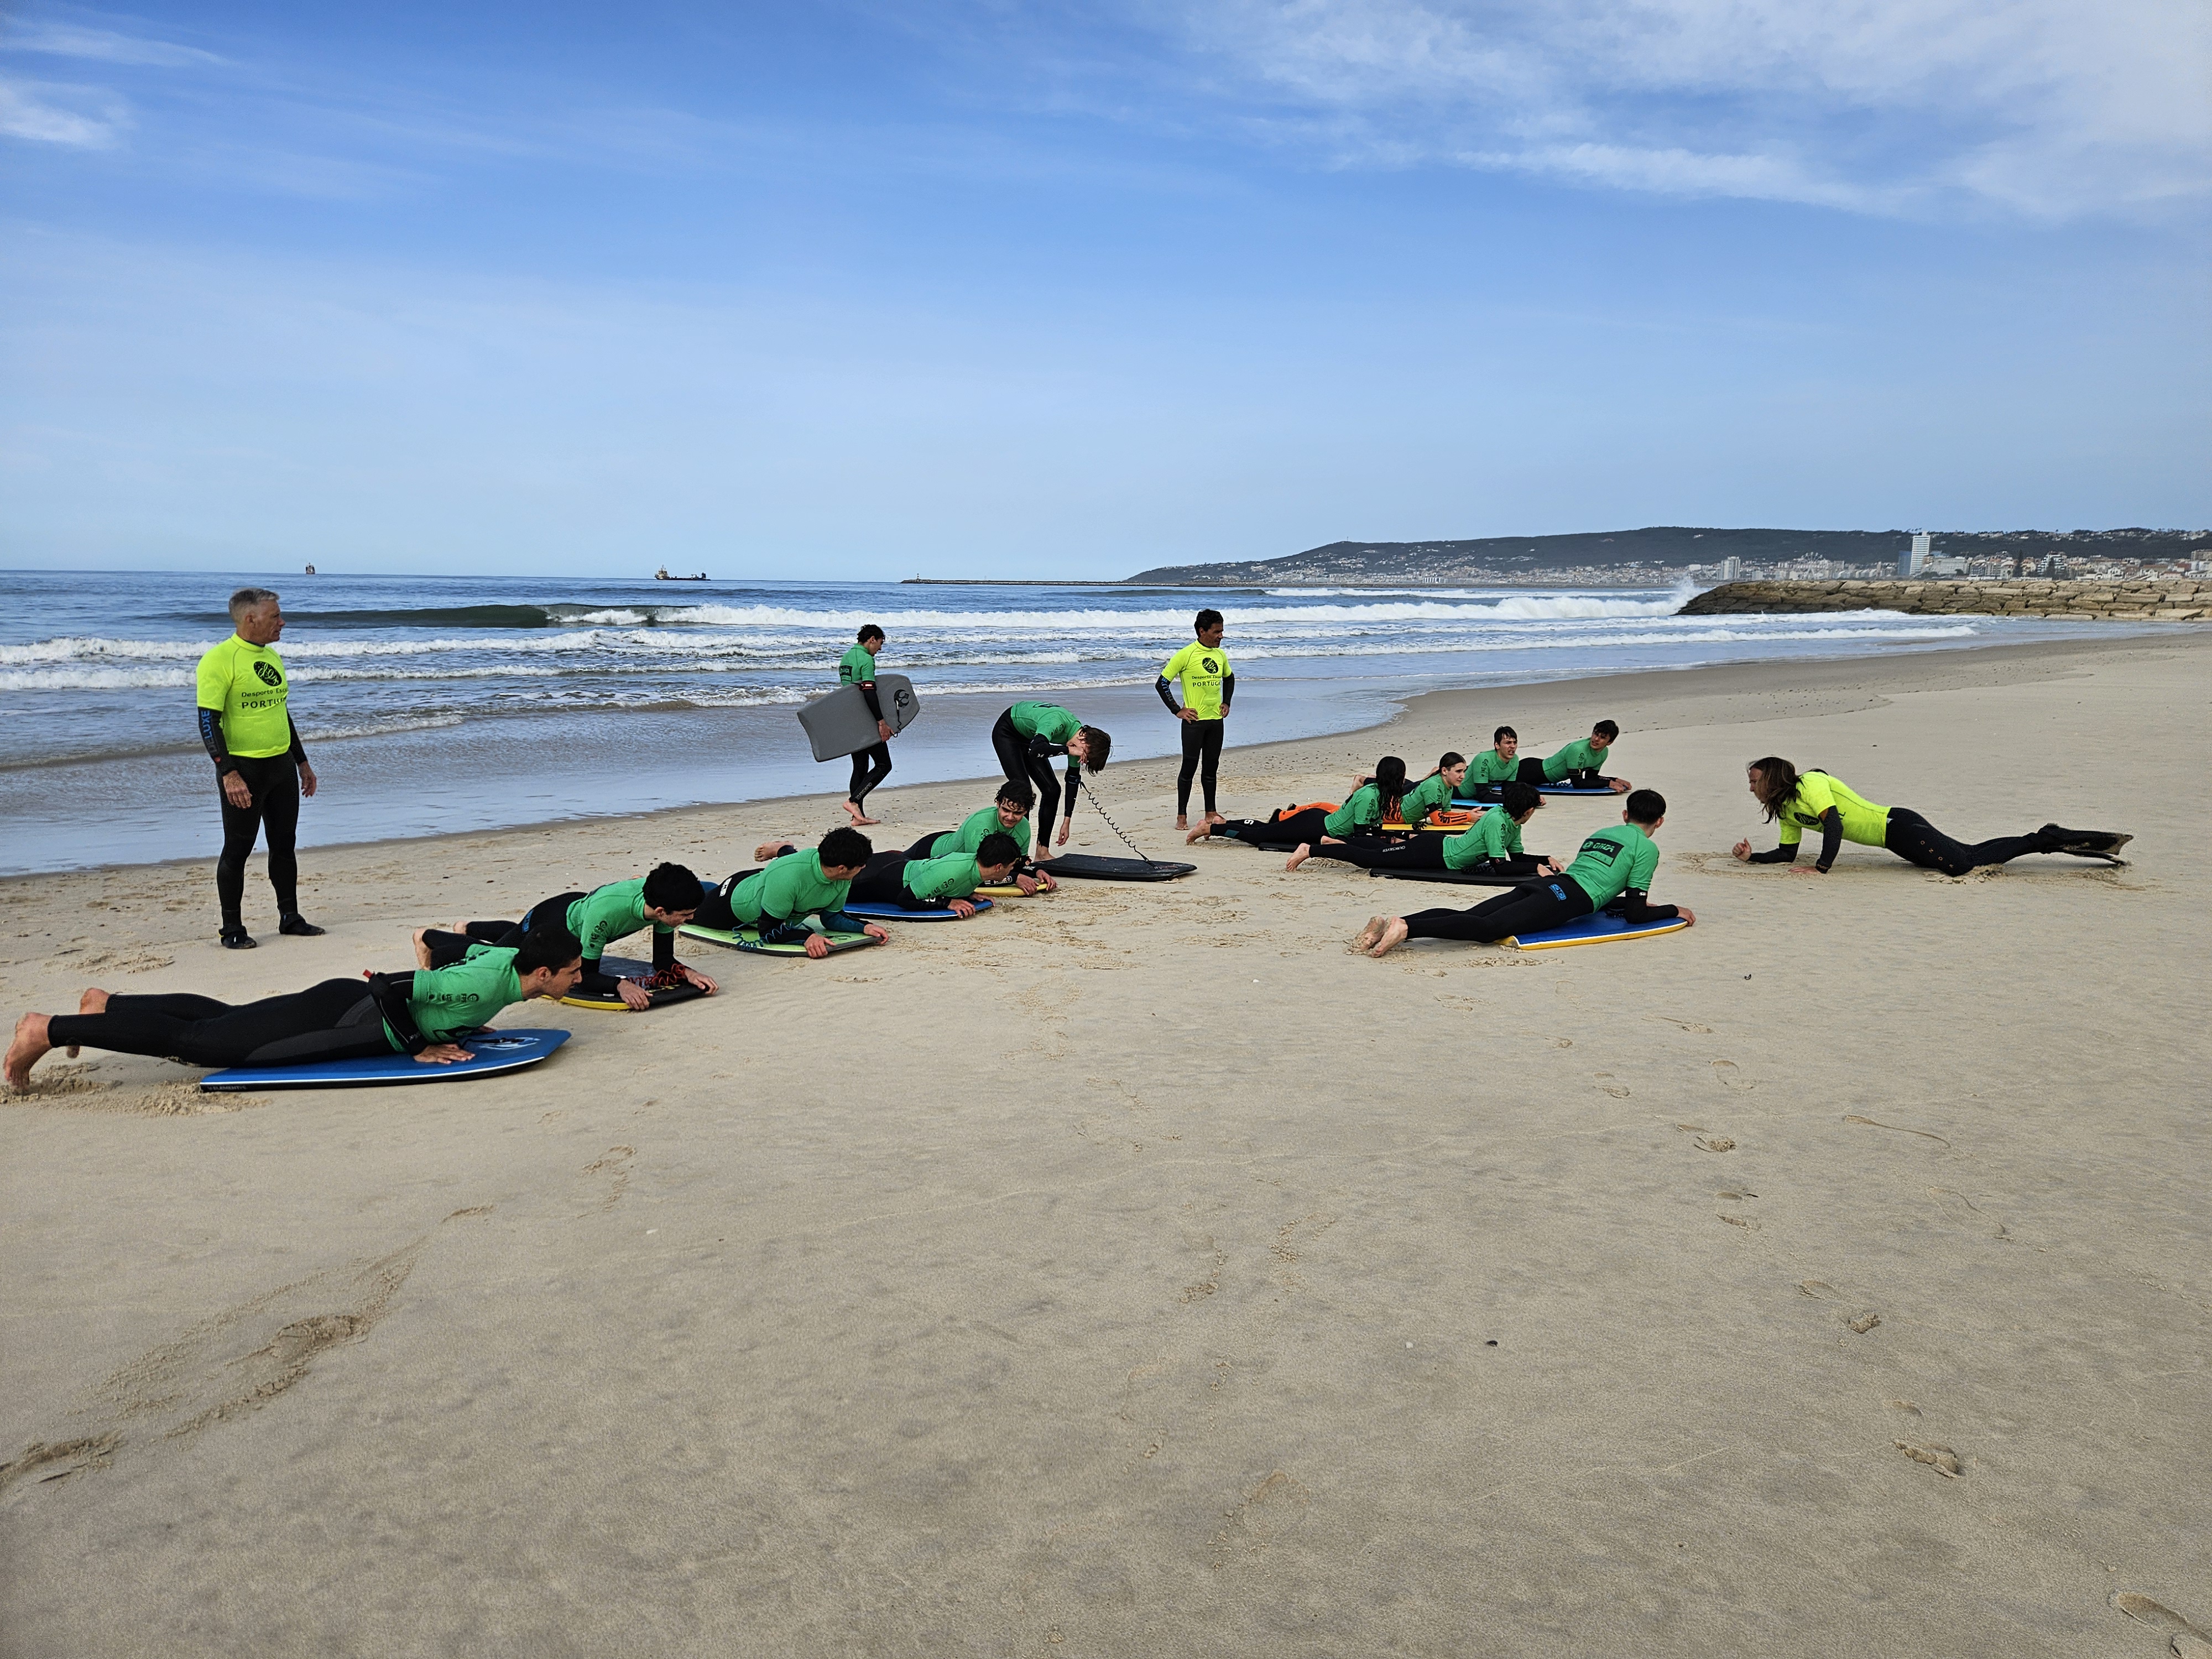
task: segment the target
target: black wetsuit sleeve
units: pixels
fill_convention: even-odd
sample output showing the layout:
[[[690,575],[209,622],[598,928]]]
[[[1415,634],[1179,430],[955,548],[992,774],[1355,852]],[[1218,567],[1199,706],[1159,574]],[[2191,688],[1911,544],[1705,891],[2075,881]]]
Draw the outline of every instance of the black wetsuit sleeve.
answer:
[[[1170,712],[1179,718],[1182,711],[1181,706],[1176,702],[1170,681],[1163,675],[1156,679],[1156,690],[1160,698]]]
[[[1062,818],[1063,823],[1072,823],[1077,802],[1082,763],[1071,753],[1066,759],[1065,774],[1066,781],[1065,791],[1066,798]]]
[[[1748,855],[1747,862],[1764,864],[1782,863],[1795,863],[1800,848],[1797,843],[1784,843],[1765,852],[1753,853]]]
[[[803,917],[773,918],[763,911],[757,928],[757,938],[763,944],[783,944],[802,942],[811,930],[806,927]]]
[[[823,927],[830,932],[855,933],[863,932],[867,923],[865,920],[842,910],[823,914],[821,918]]]
[[[583,958],[581,975],[574,994],[605,999],[618,996],[619,977],[605,973],[600,967],[600,958]]]
[[[1632,889],[1624,892],[1616,906],[1610,907],[1632,925],[1649,921],[1672,919],[1679,915],[1679,908],[1674,905],[1651,905],[1645,891]]]
[[[1221,708],[1224,714],[1230,710],[1233,699],[1236,680],[1234,673],[1230,673],[1223,678],[1221,691]]]
[[[410,972],[398,974],[374,974],[368,976],[369,993],[377,1006],[378,1012],[400,1041],[404,1052],[412,1055],[430,1046],[416,1024],[410,1005],[415,975]]]
[[[220,711],[202,707],[197,710],[200,736],[219,774],[233,769],[222,729]]]
[[[307,757],[301,738],[288,711],[288,727],[290,739],[289,757],[295,764],[305,763]]]
[[[1839,851],[1843,838],[1842,824],[1839,810],[1832,806],[1823,813],[1820,822],[1823,834],[1822,849],[1814,866],[1824,874],[1831,868]]]
[[[673,932],[663,933],[656,929],[653,931],[652,963],[656,974],[665,972],[675,965],[676,935]]]
[[[884,721],[874,682],[861,682],[859,688],[872,716],[880,722]]]
[[[1063,749],[1042,735],[1030,738],[1027,752],[1030,760],[1048,763],[1054,757],[1065,752]]]

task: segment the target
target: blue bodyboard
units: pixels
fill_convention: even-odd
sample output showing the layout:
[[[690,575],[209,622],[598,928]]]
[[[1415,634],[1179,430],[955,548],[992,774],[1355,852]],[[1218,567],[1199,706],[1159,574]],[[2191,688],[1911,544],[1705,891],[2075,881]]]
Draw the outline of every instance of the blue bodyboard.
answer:
[[[1592,945],[1644,939],[1684,929],[1691,924],[1678,917],[1632,924],[1620,917],[1601,912],[1579,919],[1566,927],[1541,933],[1509,937],[1502,941],[1525,951]]]
[[[405,1054],[301,1065],[230,1068],[211,1073],[199,1081],[200,1090],[216,1092],[293,1088],[317,1088],[417,1084],[463,1080],[514,1070],[543,1061],[570,1037],[567,1030],[519,1027],[505,1030],[486,1030],[461,1042],[477,1058],[447,1065],[422,1062]]]
[[[866,920],[881,921],[943,921],[960,919],[949,908],[908,909],[894,904],[848,902],[843,908],[845,913]],[[973,896],[969,900],[979,912],[992,908],[993,902],[989,897]]]

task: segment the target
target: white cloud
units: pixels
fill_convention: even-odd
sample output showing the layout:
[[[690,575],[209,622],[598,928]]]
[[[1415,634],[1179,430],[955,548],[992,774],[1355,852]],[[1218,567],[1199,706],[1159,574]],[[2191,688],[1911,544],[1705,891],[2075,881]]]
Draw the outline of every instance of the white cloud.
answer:
[[[1209,59],[1231,67],[1241,98],[1263,100],[1316,137],[1370,159],[1407,156],[1554,174],[1632,190],[1779,198],[1885,212],[1961,195],[2035,215],[2065,216],[2202,193],[2212,184],[2212,9],[2185,0],[1214,0],[1212,4],[1151,15]]]
[[[106,149],[116,145],[131,124],[126,107],[112,95],[88,89],[0,79],[0,134],[34,142],[83,149]]]
[[[224,61],[215,54],[196,48],[125,35],[108,30],[49,24],[0,37],[0,49],[33,52],[137,66],[180,67],[221,64]]]

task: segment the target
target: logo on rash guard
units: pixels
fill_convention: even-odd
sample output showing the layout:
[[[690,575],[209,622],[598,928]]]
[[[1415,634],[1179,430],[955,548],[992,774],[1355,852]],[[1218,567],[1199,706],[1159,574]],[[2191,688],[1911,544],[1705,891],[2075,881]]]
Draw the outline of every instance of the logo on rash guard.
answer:
[[[267,685],[273,688],[282,684],[282,675],[276,667],[267,662],[255,662],[253,665],[254,673]]]
[[[1213,658],[1202,656],[1200,659],[1202,669],[1208,673],[1215,673],[1219,672],[1219,665]]]

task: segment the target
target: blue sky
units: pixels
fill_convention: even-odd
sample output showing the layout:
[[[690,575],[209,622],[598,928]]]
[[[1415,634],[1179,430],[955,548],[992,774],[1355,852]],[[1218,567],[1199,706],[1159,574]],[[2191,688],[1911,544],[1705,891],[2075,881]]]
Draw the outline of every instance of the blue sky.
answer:
[[[2209,15],[2197,4],[1750,0],[1333,0],[781,6],[262,6],[204,2],[126,13],[29,3],[0,15],[0,564],[633,574],[659,565],[761,576],[1117,575],[1158,562],[1268,556],[1333,540],[1537,533],[1656,523],[1991,528],[2208,525]]]

